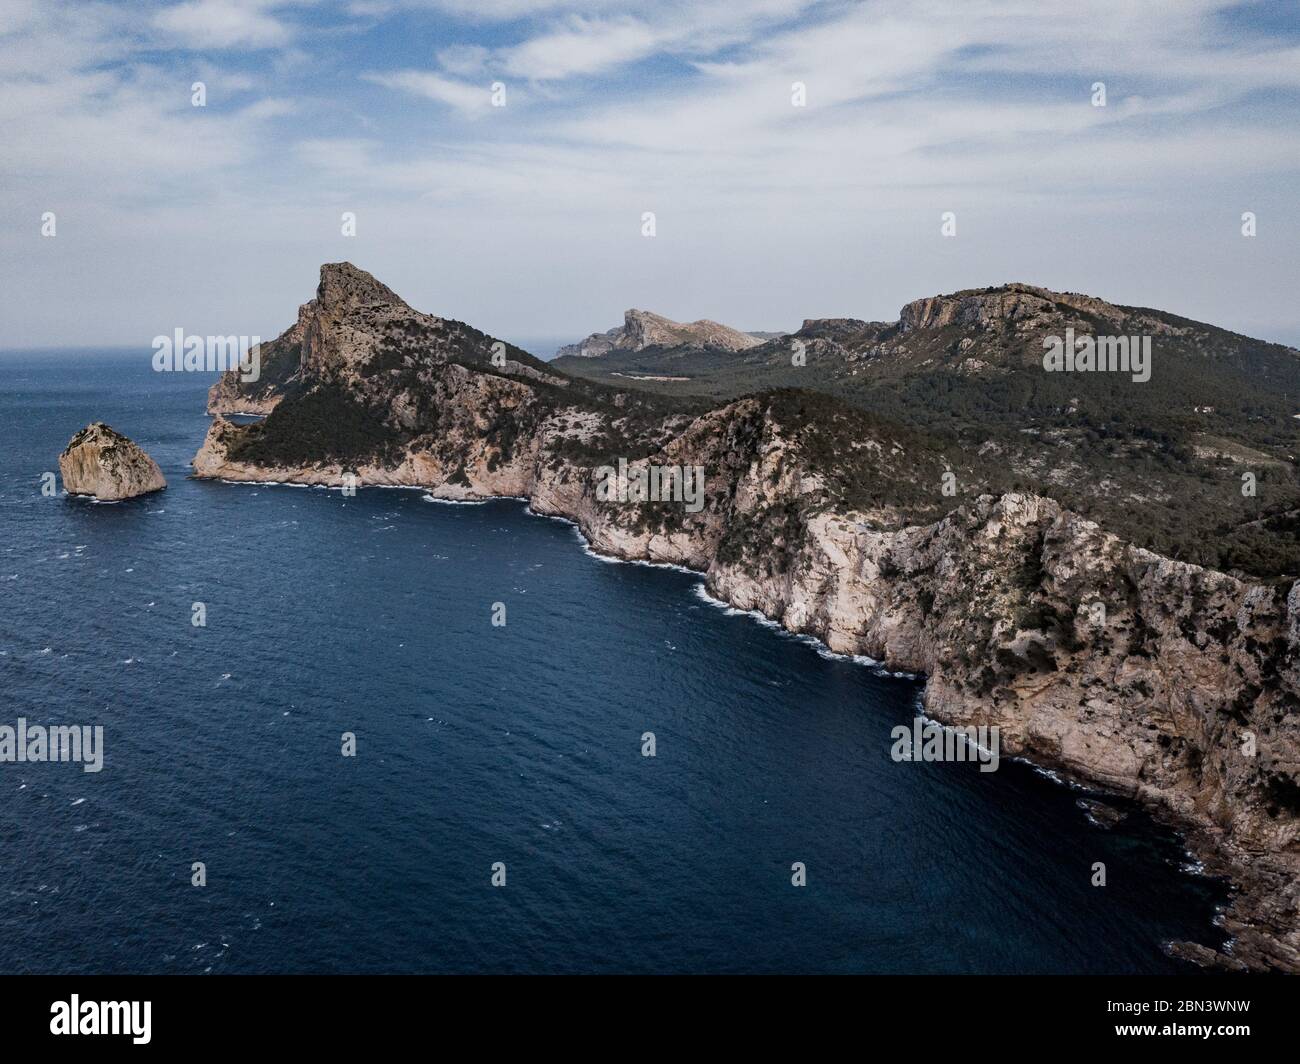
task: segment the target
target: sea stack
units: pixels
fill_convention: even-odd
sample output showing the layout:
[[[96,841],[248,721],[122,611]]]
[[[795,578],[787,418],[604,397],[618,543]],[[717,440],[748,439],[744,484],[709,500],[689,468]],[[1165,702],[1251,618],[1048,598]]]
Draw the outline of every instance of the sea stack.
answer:
[[[103,422],[94,422],[75,434],[58,459],[65,490],[71,494],[89,495],[104,501],[122,500],[166,488],[166,482],[157,463],[138,445]]]

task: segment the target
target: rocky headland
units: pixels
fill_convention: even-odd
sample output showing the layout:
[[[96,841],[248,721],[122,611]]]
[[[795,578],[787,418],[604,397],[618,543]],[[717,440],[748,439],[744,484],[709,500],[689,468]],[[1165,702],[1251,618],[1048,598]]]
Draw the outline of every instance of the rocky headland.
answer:
[[[74,435],[58,460],[65,490],[71,494],[93,496],[102,501],[117,501],[160,490],[167,486],[158,464],[138,445],[103,422],[94,422]]]
[[[196,476],[244,481],[421,486],[441,498],[526,497],[535,512],[574,520],[596,551],[610,556],[683,565],[701,572],[711,595],[823,640],[832,649],[925,675],[925,712],[944,723],[999,726],[1005,754],[1018,754],[1149,806],[1180,828],[1207,870],[1231,877],[1235,890],[1222,924],[1231,938],[1225,953],[1194,943],[1173,948],[1198,964],[1300,970],[1300,583],[1246,579],[1173,559],[1134,545],[1040,492],[984,490],[979,462],[886,419],[819,394],[782,388],[710,406],[573,379],[463,324],[415,312],[376,280],[347,263],[323,266],[320,286],[292,329],[264,350],[264,380],[248,387],[229,374],[213,389],[215,409],[276,399],[265,422],[241,427],[218,415],[193,463]],[[673,501],[619,501],[601,490],[602,471],[622,457],[638,467],[703,467],[706,502],[695,514]],[[914,329],[1036,306],[1040,290],[1027,290],[995,308],[961,293],[955,306],[921,300],[907,316]]]

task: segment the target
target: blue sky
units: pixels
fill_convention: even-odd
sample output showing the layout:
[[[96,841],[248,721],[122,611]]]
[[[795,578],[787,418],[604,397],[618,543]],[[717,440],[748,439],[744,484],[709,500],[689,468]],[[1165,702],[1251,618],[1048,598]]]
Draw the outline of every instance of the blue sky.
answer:
[[[420,309],[464,320],[508,339],[573,338],[614,325],[629,306],[756,329],[793,329],[807,316],[895,317],[902,302],[939,292],[1018,280],[1181,313],[1260,336],[1300,345],[1300,4],[1149,3],[1127,0],[911,2],[528,0],[186,0],[176,3],[7,0],[0,9],[0,277],[5,300],[0,347],[141,344],[175,330],[275,336],[313,292],[318,264],[347,258],[374,273]],[[1258,236],[1241,236],[1241,212],[1257,214]],[[208,106],[191,106],[192,82],[205,82]],[[956,212],[957,236],[941,236],[942,212]],[[641,236],[642,212],[656,213],[656,237]],[[342,212],[356,213],[356,237],[340,234]],[[806,84],[807,106],[791,106],[793,82]],[[1107,106],[1092,106],[1092,83],[1106,83]],[[57,236],[41,236],[43,213],[55,212]],[[506,106],[491,106],[492,83],[505,84]]]

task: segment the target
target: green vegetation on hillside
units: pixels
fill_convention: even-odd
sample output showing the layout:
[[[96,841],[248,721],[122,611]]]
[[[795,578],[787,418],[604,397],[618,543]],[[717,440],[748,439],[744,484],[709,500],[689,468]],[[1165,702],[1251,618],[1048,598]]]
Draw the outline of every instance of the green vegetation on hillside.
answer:
[[[927,450],[943,454],[995,490],[1027,490],[1053,497],[1132,542],[1188,562],[1270,579],[1300,576],[1300,404],[1300,356],[1296,351],[1155,311],[1119,307],[1120,323],[1057,302],[1046,320],[1027,333],[1010,319],[903,331],[896,325],[852,321],[814,322],[798,333],[740,353],[650,349],[559,362],[562,369],[591,379],[660,395],[721,402],[779,387],[821,392],[912,431]],[[1152,335],[1152,377],[1145,383],[1119,372],[1051,373],[1042,369],[1042,336],[1061,333],[1067,320],[1083,335]],[[851,454],[840,441],[825,450],[826,467],[857,483],[866,498],[878,470],[852,469]],[[797,340],[807,344],[806,365],[794,365],[791,357]],[[1243,494],[1243,473],[1254,477],[1254,495]],[[636,380],[636,376],[687,377],[682,380]]]
[[[354,462],[384,458],[394,451],[401,436],[376,412],[359,402],[340,386],[327,384],[319,386],[294,399],[284,401],[262,422],[247,426],[230,448],[229,456],[236,461],[275,466],[314,465],[329,462]]]

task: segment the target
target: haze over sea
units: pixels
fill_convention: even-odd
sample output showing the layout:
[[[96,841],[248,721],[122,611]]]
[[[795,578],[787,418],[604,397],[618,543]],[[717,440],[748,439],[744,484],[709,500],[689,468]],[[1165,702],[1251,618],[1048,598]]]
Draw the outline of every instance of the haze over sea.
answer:
[[[1135,809],[1112,831],[1094,827],[1076,803],[1083,794],[1007,758],[994,774],[970,764],[893,763],[889,730],[916,714],[921,681],[887,675],[708,602],[695,574],[596,560],[569,525],[528,514],[522,501],[434,505],[418,491],[363,489],[352,499],[330,490],[188,481],[188,463],[204,436],[206,375],[152,373],[149,351],[0,353],[0,723],[104,725],[104,771],[90,775],[74,764],[0,764],[0,972],[1158,972],[1184,969],[1161,950],[1169,939],[1221,942],[1212,921],[1222,885],[1189,873],[1179,840]],[[162,466],[168,490],[117,505],[41,495],[40,481],[75,430],[102,419],[143,446]],[[340,756],[341,733],[356,733],[357,757]],[[206,603],[207,628],[191,626],[192,603]],[[657,757],[640,756],[644,731],[656,733]],[[791,886],[793,862],[807,865],[808,886]],[[506,603],[507,626],[490,625],[493,602]],[[207,886],[191,886],[193,862],[206,863]],[[496,861],[507,865],[507,886],[489,885]],[[1107,886],[1090,885],[1096,861],[1107,865]]]

